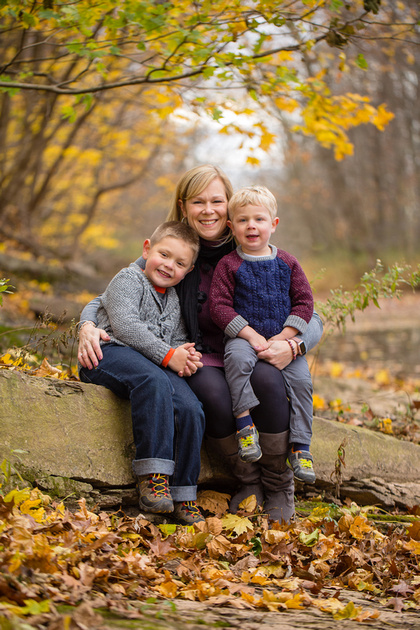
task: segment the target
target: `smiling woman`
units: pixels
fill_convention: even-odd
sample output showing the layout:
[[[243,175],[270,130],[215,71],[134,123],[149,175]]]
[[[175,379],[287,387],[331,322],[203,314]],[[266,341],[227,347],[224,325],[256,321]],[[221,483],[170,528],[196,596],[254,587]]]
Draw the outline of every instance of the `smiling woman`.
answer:
[[[220,238],[224,233],[226,229],[227,211],[227,205],[228,201],[224,184],[221,179],[218,178],[213,180],[200,194],[184,200],[180,199],[180,205],[184,218],[188,219],[188,224],[198,233],[201,238],[210,241],[214,241]]]

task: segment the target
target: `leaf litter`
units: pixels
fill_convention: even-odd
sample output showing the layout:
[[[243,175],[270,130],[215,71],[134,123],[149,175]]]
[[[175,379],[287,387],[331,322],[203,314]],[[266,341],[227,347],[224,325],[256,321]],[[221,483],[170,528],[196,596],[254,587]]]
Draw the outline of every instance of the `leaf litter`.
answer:
[[[0,628],[7,630],[35,627],[48,630],[65,630],[106,627],[106,615],[117,615],[119,619],[141,620],[144,629],[152,603],[162,603],[150,627],[159,628],[158,617],[169,618],[179,602],[194,602],[217,608],[229,607],[238,611],[279,613],[313,610],[336,621],[372,622],[387,610],[416,612],[420,610],[420,507],[413,508],[405,520],[388,523],[374,521],[378,509],[371,506],[320,504],[307,515],[288,525],[270,522],[256,506],[253,496],[244,501],[238,514],[226,513],[228,495],[206,490],[199,495],[199,502],[207,517],[204,522],[188,527],[172,523],[154,524],[141,515],[132,518],[122,512],[110,513],[89,511],[83,498],[78,501],[79,509],[73,512],[36,489],[12,490],[0,499]]]

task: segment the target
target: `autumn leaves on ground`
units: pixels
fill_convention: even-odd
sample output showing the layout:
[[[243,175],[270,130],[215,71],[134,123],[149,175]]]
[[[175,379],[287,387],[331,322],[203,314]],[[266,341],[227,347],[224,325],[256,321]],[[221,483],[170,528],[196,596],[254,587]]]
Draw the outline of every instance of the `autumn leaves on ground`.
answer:
[[[6,483],[10,475],[10,462],[1,463],[0,481],[5,482],[0,490],[0,628],[24,630],[29,627],[53,630],[120,627],[119,622],[130,620],[131,627],[179,627],[179,608],[193,602],[214,610],[230,610],[232,614],[277,613],[280,624],[284,612],[315,614],[331,621],[349,619],[379,624],[389,612],[408,614],[420,610],[420,507],[389,515],[374,506],[361,507],[353,503],[324,503],[321,496],[310,505],[298,502],[297,519],[289,526],[269,523],[263,512],[257,511],[253,497],[245,501],[239,514],[228,514],[228,495],[207,491],[199,492],[200,505],[207,517],[205,523],[189,528],[173,524],[155,525],[138,516],[90,511],[81,499],[78,511],[71,512],[36,489],[6,491]],[[337,362],[320,362],[315,375],[329,378],[331,383],[359,378],[368,380],[380,391],[405,391],[411,403],[404,413],[375,418],[368,407],[349,406],[343,399],[314,395],[315,412],[331,420],[364,426],[418,443],[419,433],[417,392],[419,380],[398,377],[385,367],[378,369],[350,367]],[[35,375],[64,378],[64,370],[50,366],[46,358],[39,368],[15,364],[10,356],[3,355],[1,369],[24,369]]]
[[[178,599],[212,603],[217,606],[273,611],[300,610],[314,607],[337,620],[352,619],[359,621],[378,618],[385,606],[399,611],[420,608],[420,580],[418,568],[420,549],[420,520],[413,515],[406,515],[382,524],[374,519],[378,511],[371,507],[320,505],[288,527],[269,523],[264,515],[256,511],[252,499],[245,502],[243,512],[236,515],[226,513],[227,496],[210,492],[201,493],[200,503],[208,515],[206,521],[193,528],[168,524],[157,526],[140,517],[130,519],[122,514],[94,513],[87,510],[83,499],[79,503],[80,509],[72,514],[61,504],[53,503],[37,490],[13,491],[1,498],[0,517],[0,583],[2,598],[0,604],[0,628],[26,628],[18,620],[26,619],[32,626],[51,629],[86,628],[86,614],[92,615],[88,627],[107,627],[99,612],[115,612],[120,619],[147,619],[148,603],[162,598],[176,603]],[[345,603],[340,596],[342,589],[349,589],[376,601],[375,608],[356,605],[350,600]],[[72,608],[84,602],[84,623],[72,617]]]

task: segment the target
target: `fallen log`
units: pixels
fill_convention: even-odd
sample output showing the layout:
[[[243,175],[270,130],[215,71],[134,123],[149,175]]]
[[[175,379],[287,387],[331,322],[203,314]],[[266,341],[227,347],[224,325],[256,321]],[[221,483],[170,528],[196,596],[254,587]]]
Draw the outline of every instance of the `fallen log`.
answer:
[[[8,460],[23,479],[23,483],[36,485],[56,498],[83,496],[103,509],[125,505],[136,505],[137,499],[131,463],[134,454],[129,403],[113,395],[110,391],[98,386],[46,377],[37,377],[8,369],[0,369],[0,460]],[[340,500],[348,497],[362,504],[377,504],[388,508],[396,506],[412,506],[420,503],[420,446],[366,429],[315,417],[314,422],[314,434],[312,450],[316,464],[317,479],[316,490],[333,492],[337,481],[334,476],[338,448],[345,442],[345,458],[340,467]],[[199,483],[201,487],[232,491],[234,482],[225,462],[204,443],[202,450],[202,463]]]

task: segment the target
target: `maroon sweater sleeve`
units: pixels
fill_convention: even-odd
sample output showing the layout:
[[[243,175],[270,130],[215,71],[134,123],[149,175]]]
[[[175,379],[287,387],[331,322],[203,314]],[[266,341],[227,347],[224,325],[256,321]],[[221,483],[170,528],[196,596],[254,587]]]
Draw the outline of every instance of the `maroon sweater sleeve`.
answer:
[[[241,264],[242,260],[236,252],[232,252],[221,259],[217,265],[213,275],[209,298],[210,304],[210,313],[213,320],[220,328],[231,336],[235,336],[241,329],[247,325],[247,321],[235,311],[233,306],[235,287],[235,275]],[[229,324],[233,325],[232,333],[229,332],[230,329]]]
[[[310,284],[301,266],[296,258],[290,254],[279,249],[277,255],[285,261],[291,270],[290,287],[289,292],[292,306],[290,314],[284,325],[286,326],[293,325],[293,323],[288,323],[289,318],[298,317],[302,319],[308,324],[311,319],[313,314],[314,304],[313,296]]]

